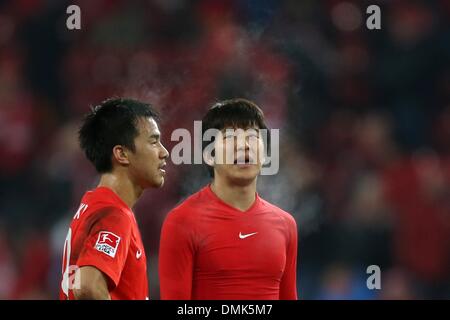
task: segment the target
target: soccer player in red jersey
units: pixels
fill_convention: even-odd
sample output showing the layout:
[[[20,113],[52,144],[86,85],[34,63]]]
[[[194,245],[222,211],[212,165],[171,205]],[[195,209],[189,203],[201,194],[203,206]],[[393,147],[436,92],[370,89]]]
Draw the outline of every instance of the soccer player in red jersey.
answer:
[[[202,130],[205,134],[210,128],[219,130],[214,142],[214,155],[205,159],[213,178],[212,182],[190,197],[169,213],[164,222],[161,236],[159,258],[160,291],[162,299],[236,300],[271,299],[297,299],[296,278],[297,248],[297,230],[296,223],[292,216],[286,212],[262,199],[256,192],[257,177],[261,171],[263,159],[257,155],[267,142],[258,134],[251,133],[263,129],[267,129],[261,109],[252,102],[242,99],[232,99],[215,104],[208,112],[202,121]],[[228,147],[230,139],[235,141],[242,138],[246,143],[232,143],[233,147]],[[227,163],[222,157],[231,151],[231,163]],[[256,139],[256,144],[249,143],[250,138]],[[206,149],[204,141],[204,158]]]
[[[135,217],[131,209],[146,188],[163,186],[165,173],[164,168],[168,152],[161,143],[157,112],[149,105],[136,100],[119,98],[107,100],[94,108],[85,118],[79,132],[80,145],[87,157],[94,165],[101,176],[98,186],[93,190],[86,192],[70,225],[64,247],[60,299],[148,299],[148,287],[146,257],[140,234]]]

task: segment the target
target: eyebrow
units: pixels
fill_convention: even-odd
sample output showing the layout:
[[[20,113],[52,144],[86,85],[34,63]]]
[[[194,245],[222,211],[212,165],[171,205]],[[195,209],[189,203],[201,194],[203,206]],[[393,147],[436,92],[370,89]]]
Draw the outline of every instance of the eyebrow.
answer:
[[[148,137],[151,139],[155,138],[156,139],[160,138],[160,134],[153,134]]]
[[[234,134],[236,130],[240,129],[244,131],[246,133],[255,133],[253,132],[260,133],[258,132],[262,129],[258,128],[250,128],[242,129],[240,128],[236,129],[230,128],[226,128],[221,130],[224,135],[230,135]],[[231,129],[231,130],[235,130],[233,132],[227,131]]]

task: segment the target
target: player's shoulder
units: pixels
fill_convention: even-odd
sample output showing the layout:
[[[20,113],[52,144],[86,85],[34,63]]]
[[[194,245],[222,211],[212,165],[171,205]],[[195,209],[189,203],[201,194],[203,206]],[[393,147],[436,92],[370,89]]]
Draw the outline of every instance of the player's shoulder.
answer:
[[[123,222],[131,222],[131,213],[129,209],[121,203],[114,197],[96,189],[91,191],[87,191],[82,198],[80,206],[76,215],[80,216],[80,218],[83,214],[86,218],[89,217],[98,220],[109,217],[110,218],[112,217]]]
[[[274,214],[278,216],[287,222],[288,224],[296,226],[296,222],[292,214],[271,203],[261,198],[260,197],[261,205],[268,209]]]
[[[84,202],[93,206],[111,206],[120,208],[123,211],[128,211],[130,210],[124,201],[112,190],[106,187],[97,187],[97,188],[87,191],[82,198],[82,202]]]
[[[129,213],[117,206],[108,203],[102,202],[104,203],[97,203],[86,209],[86,211],[80,214],[78,219],[76,219],[76,215],[73,220],[75,224],[78,222],[79,225],[89,226],[98,225],[114,225],[119,226],[122,228],[128,229],[132,227],[133,221]]]
[[[168,214],[167,218],[174,219],[181,219],[186,220],[194,218],[195,216],[205,204],[206,199],[204,193],[202,189],[197,192],[182,199]]]

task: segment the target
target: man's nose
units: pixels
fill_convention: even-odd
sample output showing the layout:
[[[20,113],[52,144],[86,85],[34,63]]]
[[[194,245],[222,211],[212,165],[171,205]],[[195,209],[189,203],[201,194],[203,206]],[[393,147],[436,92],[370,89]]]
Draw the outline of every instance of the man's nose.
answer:
[[[242,150],[248,151],[250,148],[249,138],[244,135],[240,135],[242,136],[237,136],[235,142],[235,147],[237,151]]]
[[[162,148],[162,153],[161,158],[164,159],[168,158],[169,157],[169,153],[167,149],[162,145],[161,144]]]

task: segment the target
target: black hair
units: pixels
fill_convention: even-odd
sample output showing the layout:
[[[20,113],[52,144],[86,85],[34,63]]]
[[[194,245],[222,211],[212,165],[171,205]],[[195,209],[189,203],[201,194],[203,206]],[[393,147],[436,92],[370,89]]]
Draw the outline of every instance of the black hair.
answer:
[[[215,103],[208,111],[202,121],[202,138],[207,129],[213,129],[222,130],[229,127],[235,128],[246,129],[256,127],[259,129],[268,129],[268,128],[265,122],[263,111],[254,103],[246,99],[240,98],[236,98],[234,99],[225,100]],[[214,177],[214,170],[211,166],[207,165],[208,171],[211,177]],[[268,134],[265,142],[267,149],[270,144],[270,134]],[[202,141],[202,149],[204,150],[210,142],[208,141]]]
[[[156,110],[150,104],[131,99],[123,98],[112,98],[104,101],[100,104],[91,108],[91,112],[85,115],[83,123],[79,130],[78,134],[80,146],[88,159],[92,162],[99,173],[104,173],[112,171],[112,150],[114,146],[121,145],[134,152],[135,150],[134,140],[139,133],[138,127],[138,121],[142,118],[152,118],[159,122],[159,116]]]

